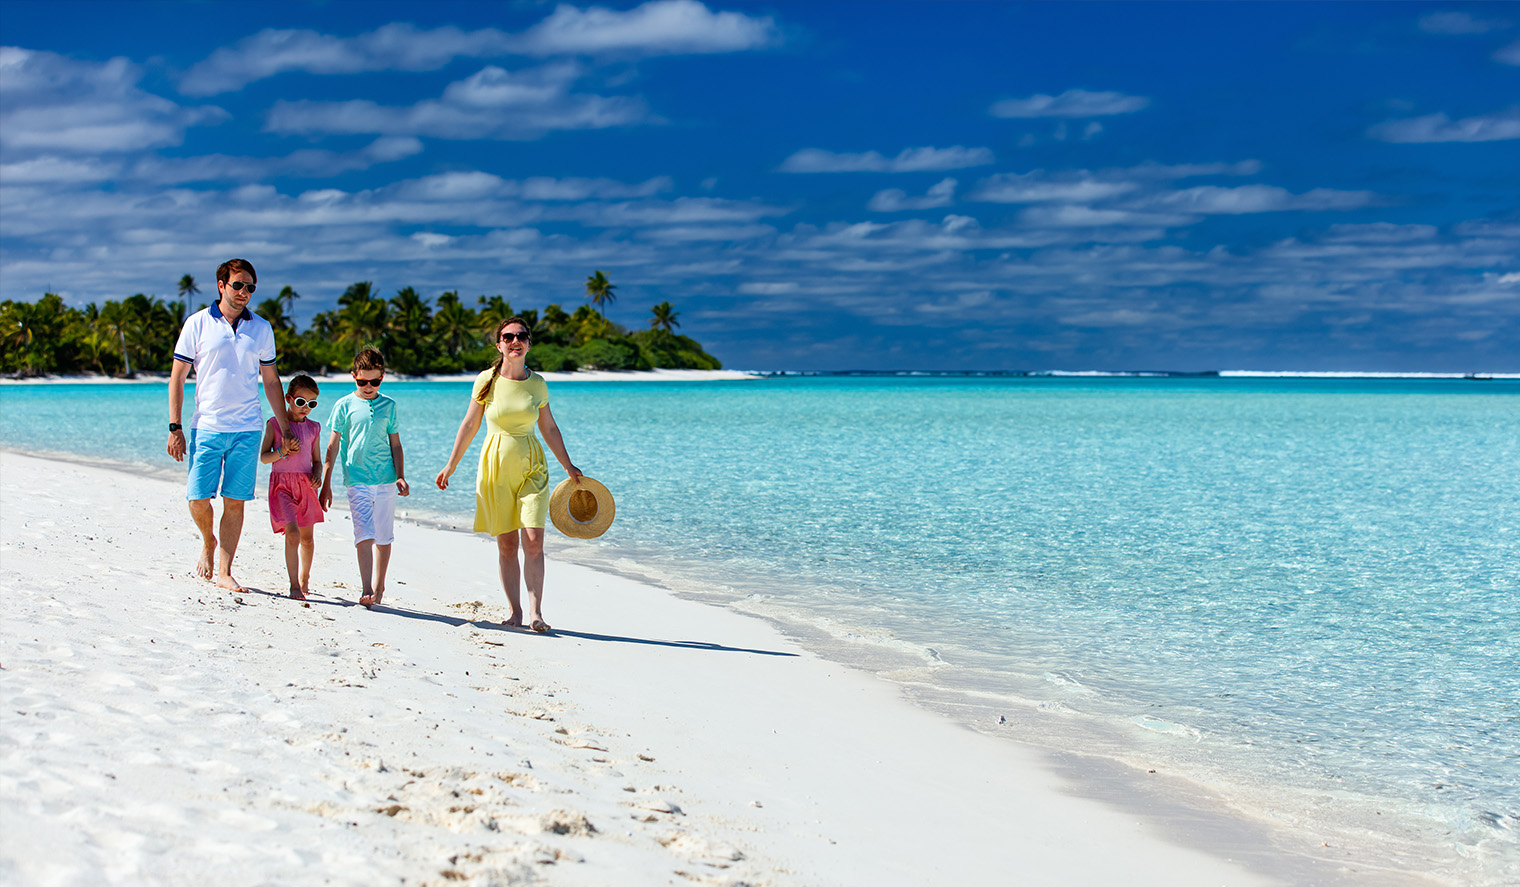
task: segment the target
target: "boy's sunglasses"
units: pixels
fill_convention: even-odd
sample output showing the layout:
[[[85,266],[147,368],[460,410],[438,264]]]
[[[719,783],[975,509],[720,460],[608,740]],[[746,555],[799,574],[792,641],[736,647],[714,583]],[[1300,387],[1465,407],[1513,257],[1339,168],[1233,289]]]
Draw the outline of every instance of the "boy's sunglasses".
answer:
[[[383,378],[369,379],[363,379],[355,377],[355,382],[360,386],[368,387],[371,386],[378,387],[383,380]]]
[[[246,283],[242,281],[229,281],[228,286],[235,291],[241,291],[246,289],[249,294],[253,294],[256,290],[256,283]]]
[[[316,408],[318,401],[315,399],[308,400],[299,396],[293,396],[292,402],[297,408],[304,407]]]

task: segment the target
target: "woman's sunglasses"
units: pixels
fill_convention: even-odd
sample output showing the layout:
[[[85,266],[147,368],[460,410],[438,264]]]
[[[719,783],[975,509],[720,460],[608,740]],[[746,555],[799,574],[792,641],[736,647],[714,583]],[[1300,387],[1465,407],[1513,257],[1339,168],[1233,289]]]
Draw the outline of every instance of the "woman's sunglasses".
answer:
[[[316,408],[318,401],[315,399],[308,400],[299,396],[293,396],[292,401],[293,405],[299,408],[304,407]]]
[[[522,342],[526,343],[530,342],[530,334],[513,332],[502,332],[499,338],[501,341]]]
[[[256,283],[246,283],[242,281],[229,281],[228,286],[235,291],[241,291],[246,289],[249,294],[253,294],[256,290]]]

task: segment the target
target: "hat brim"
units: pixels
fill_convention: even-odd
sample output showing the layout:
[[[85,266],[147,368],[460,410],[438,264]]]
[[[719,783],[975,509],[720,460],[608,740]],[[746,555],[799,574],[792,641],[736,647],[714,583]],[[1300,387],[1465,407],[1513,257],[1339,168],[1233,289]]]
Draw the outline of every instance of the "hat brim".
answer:
[[[585,539],[600,537],[609,528],[615,518],[615,502],[611,493],[603,484],[582,474],[579,486],[572,478],[567,478],[557,485],[551,496],[549,508],[549,517],[558,530],[567,536]],[[579,492],[589,493],[592,498],[578,500],[572,513],[572,497]]]

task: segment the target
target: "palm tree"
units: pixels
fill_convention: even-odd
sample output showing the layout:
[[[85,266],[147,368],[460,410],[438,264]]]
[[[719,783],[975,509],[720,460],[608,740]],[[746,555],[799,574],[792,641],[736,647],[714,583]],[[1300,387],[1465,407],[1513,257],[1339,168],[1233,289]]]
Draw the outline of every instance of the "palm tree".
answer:
[[[300,294],[287,284],[282,289],[276,298],[277,302],[281,303],[284,313],[287,317],[293,309],[294,300],[299,298]]]
[[[611,283],[602,271],[598,270],[586,280],[585,287],[588,297],[597,307],[598,313],[602,313],[602,305],[614,302],[616,298],[612,291],[617,287]]]
[[[456,356],[479,337],[478,322],[475,312],[461,304],[457,291],[449,291],[438,296],[438,308],[432,319],[433,335],[449,356]]]
[[[480,296],[476,302],[479,306],[478,315],[482,327],[494,330],[502,322],[514,316],[512,306],[500,294],[489,297]]]
[[[386,329],[386,302],[373,296],[373,282],[358,282],[349,286],[343,295],[339,296],[338,303],[341,308],[336,319],[338,342],[361,347],[368,344],[379,342]]]
[[[179,322],[182,326],[184,320],[185,310],[189,303],[189,297],[199,293],[200,289],[193,276],[189,274],[184,274],[178,284],[178,294],[182,300],[178,304],[178,314]]]
[[[652,318],[649,325],[654,329],[661,329],[668,333],[675,327],[681,326],[676,319],[679,315],[668,301],[655,305],[651,308]]]
[[[285,313],[282,301],[277,298],[261,300],[255,313],[268,322],[274,330],[292,329],[294,325],[290,318]]]

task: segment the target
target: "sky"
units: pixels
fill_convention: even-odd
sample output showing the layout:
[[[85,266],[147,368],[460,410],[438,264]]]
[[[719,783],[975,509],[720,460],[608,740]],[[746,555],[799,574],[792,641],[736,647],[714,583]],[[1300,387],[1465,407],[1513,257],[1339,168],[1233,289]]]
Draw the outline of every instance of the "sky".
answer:
[[[173,300],[180,276],[191,273],[209,293],[218,263],[243,256],[259,269],[260,295],[292,285],[301,326],[359,280],[388,296],[408,285],[425,295],[503,296],[520,308],[584,304],[584,278],[600,269],[618,286],[607,316],[631,329],[649,326],[651,305],[669,300],[681,326],[730,368],[764,370],[1250,370],[1438,372],[1520,372],[1520,3],[1261,3],[651,2],[616,4],[427,2],[0,2],[0,299],[32,300],[49,291],[78,306],[142,292]]]

